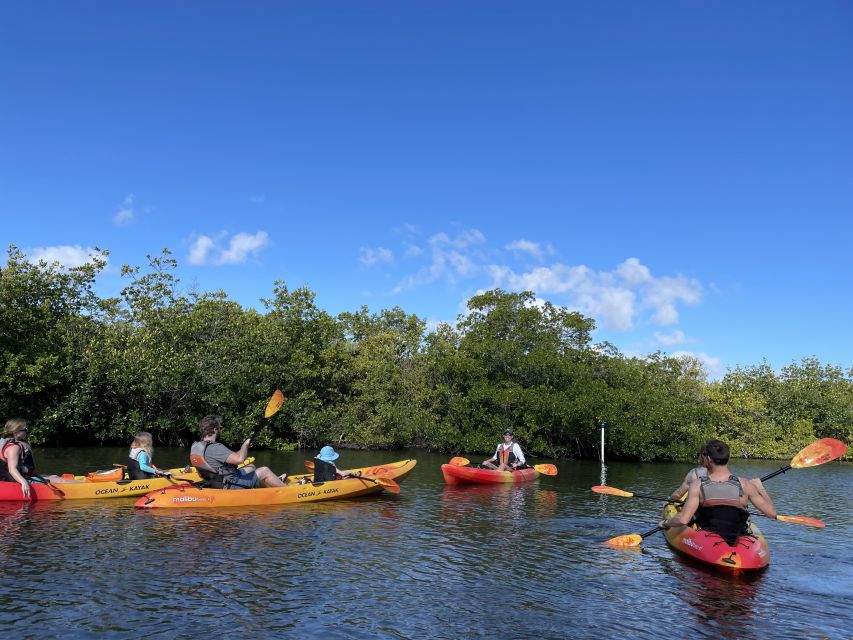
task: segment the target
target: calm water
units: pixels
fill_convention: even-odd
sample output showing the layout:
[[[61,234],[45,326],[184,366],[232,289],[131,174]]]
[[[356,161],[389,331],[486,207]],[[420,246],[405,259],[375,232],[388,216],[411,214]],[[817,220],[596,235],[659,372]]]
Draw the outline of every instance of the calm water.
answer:
[[[781,514],[815,516],[828,522],[823,530],[761,519],[773,555],[769,570],[748,579],[721,575],[693,566],[672,553],[660,533],[646,539],[639,553],[606,549],[597,543],[618,534],[644,532],[659,522],[657,502],[602,496],[588,490],[603,481],[601,465],[589,462],[558,462],[559,476],[516,487],[447,488],[438,468],[449,456],[413,451],[378,453],[344,451],[341,466],[360,466],[409,457],[418,458],[417,469],[402,484],[402,493],[311,505],[193,511],[135,511],[131,499],[37,504],[0,503],[0,628],[20,638],[114,638],[285,637],[462,638],[480,637],[555,638],[659,638],[666,631],[678,637],[727,638],[848,638],[853,609],[853,563],[850,556],[852,466],[837,464],[790,472],[767,483]],[[606,468],[607,485],[664,496],[680,482],[689,465],[613,463]],[[41,471],[84,472],[123,461],[125,449],[85,449],[62,451],[37,451]],[[299,472],[306,455],[258,452],[258,462],[279,471]],[[750,478],[779,468],[780,462],[738,462],[732,466]],[[155,460],[162,466],[184,465],[187,451],[159,449]]]

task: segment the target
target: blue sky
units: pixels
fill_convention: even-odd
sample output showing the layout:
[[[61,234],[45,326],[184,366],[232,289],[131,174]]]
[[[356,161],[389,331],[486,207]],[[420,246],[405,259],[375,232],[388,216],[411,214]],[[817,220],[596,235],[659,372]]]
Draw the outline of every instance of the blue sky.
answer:
[[[0,9],[0,242],[13,243],[32,257],[79,263],[95,245],[112,252],[98,289],[106,296],[121,290],[120,265],[140,265],[167,246],[178,260],[184,286],[225,292],[247,307],[270,295],[275,279],[316,291],[318,305],[333,314],[367,305],[373,311],[398,306],[431,322],[453,321],[471,295],[492,288],[535,291],[539,297],[596,318],[596,340],[609,340],[627,354],[690,353],[700,357],[713,378],[731,367],[768,363],[776,369],[813,354],[824,363],[853,367],[851,257],[853,178],[853,5],[842,0],[813,2],[689,1],[525,2],[325,2],[3,2]]]

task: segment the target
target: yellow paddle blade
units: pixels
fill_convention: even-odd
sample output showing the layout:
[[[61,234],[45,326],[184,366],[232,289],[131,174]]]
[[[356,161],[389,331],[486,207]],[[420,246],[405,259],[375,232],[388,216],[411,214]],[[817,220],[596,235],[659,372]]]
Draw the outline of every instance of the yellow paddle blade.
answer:
[[[820,528],[825,527],[825,523],[819,519],[802,516],[791,516],[777,515],[776,520]]]
[[[284,396],[280,389],[276,389],[269,401],[265,410],[265,418],[268,418],[274,415],[280,409],[284,402]]]
[[[546,464],[540,464],[534,465],[534,469],[538,472],[542,474],[552,476],[556,476],[558,472],[556,466],[552,464],[548,463]]]
[[[823,438],[802,449],[792,460],[790,464],[791,468],[800,468],[816,466],[834,460],[843,455],[848,449],[847,445],[838,440],[830,438]]]
[[[399,494],[400,492],[400,487],[394,479],[378,476],[377,477],[369,478],[365,477],[364,479],[372,480],[374,482],[381,485],[386,490],[392,493]]]
[[[454,457],[450,459],[450,464],[456,466],[465,466],[471,463],[467,458],[461,457]]]
[[[604,494],[619,496],[622,497],[632,497],[634,494],[630,492],[626,491],[613,487],[601,485],[591,487],[591,491]]]
[[[641,535],[637,534],[629,534],[615,537],[607,540],[605,544],[615,547],[635,547],[640,545],[643,539]]]
[[[305,469],[309,471],[314,471],[315,466],[313,462],[314,461],[306,460],[304,462]]]

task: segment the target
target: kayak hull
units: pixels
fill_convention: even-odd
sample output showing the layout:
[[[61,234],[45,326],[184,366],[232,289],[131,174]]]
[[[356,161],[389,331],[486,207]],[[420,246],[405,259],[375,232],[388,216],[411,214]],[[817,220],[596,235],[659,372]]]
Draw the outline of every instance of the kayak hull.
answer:
[[[201,488],[190,485],[165,488],[151,492],[136,501],[135,506],[141,508],[213,508],[289,504],[351,498],[378,493],[385,488],[369,478],[379,476],[399,481],[414,469],[417,461],[410,459],[377,466],[346,470],[350,472],[362,471],[362,477],[345,479],[318,483],[294,484],[295,480],[304,476],[291,476],[291,483],[283,487],[248,489],[223,489]]]
[[[502,484],[517,483],[535,480],[539,474],[535,469],[529,468],[513,471],[502,471],[447,464],[443,464],[441,468],[446,484],[450,485],[469,484]]]
[[[114,482],[90,481],[81,476],[76,477],[75,481],[57,482],[50,485],[37,482],[30,482],[30,500],[37,501],[80,499],[96,499],[134,497],[143,495],[159,488],[181,484],[185,482],[199,482],[201,478],[194,469],[186,474],[181,468],[169,470],[181,480],[161,477],[139,480],[126,480]],[[25,501],[19,483],[0,481],[0,501]]]
[[[758,527],[754,523],[749,525],[752,535],[740,536],[734,545],[727,544],[719,535],[712,532],[689,527],[670,528],[664,531],[668,545],[676,551],[700,562],[718,569],[733,572],[757,571],[766,568],[770,561],[770,552],[768,543]],[[664,507],[663,518],[668,519],[676,515],[679,507],[670,503]]]

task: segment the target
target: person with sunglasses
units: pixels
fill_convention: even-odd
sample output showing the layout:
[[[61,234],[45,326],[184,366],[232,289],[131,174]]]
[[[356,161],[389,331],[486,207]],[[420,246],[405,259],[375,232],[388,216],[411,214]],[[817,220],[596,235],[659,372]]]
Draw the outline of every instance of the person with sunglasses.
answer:
[[[56,475],[40,476],[36,474],[35,465],[32,448],[28,442],[28,422],[22,418],[10,418],[5,424],[0,442],[0,480],[10,482],[17,482],[21,485],[22,497],[27,500],[30,496],[30,481],[53,483],[68,482],[65,478]]]
[[[494,455],[489,459],[482,462],[482,466],[491,469],[502,471],[512,471],[526,466],[526,459],[518,443],[513,441],[513,432],[508,429],[503,432],[504,441],[498,444]]]

